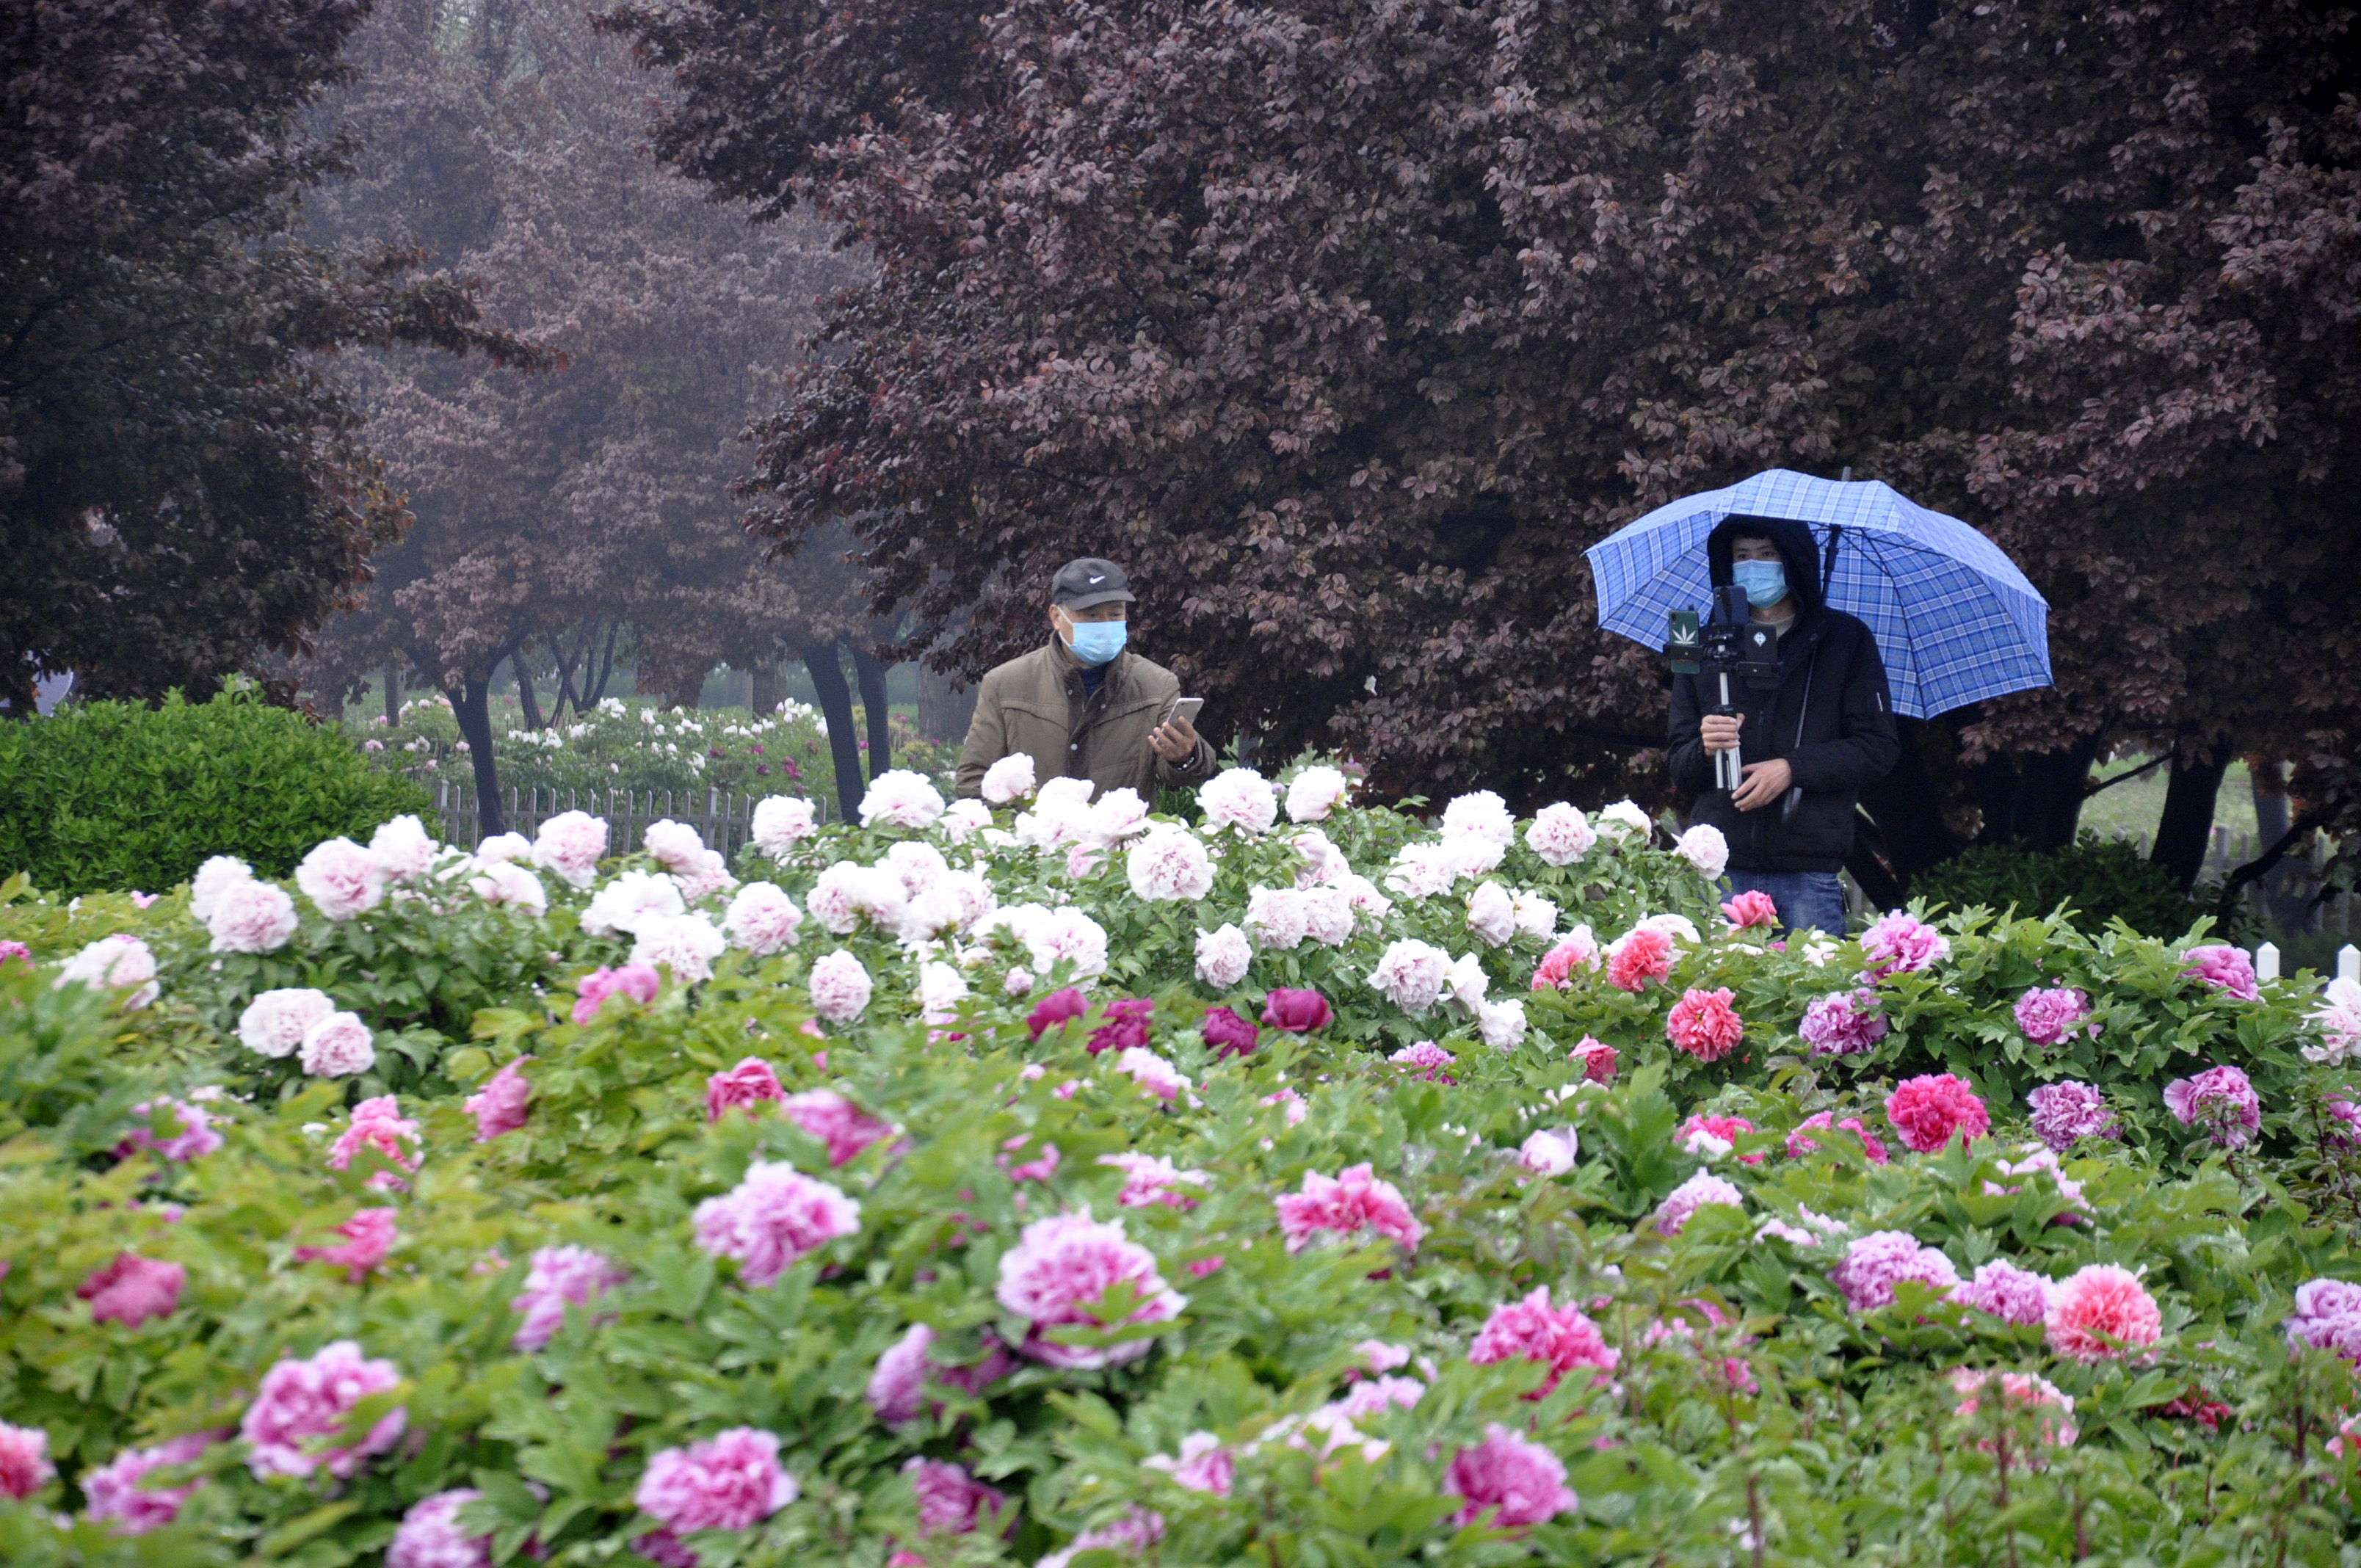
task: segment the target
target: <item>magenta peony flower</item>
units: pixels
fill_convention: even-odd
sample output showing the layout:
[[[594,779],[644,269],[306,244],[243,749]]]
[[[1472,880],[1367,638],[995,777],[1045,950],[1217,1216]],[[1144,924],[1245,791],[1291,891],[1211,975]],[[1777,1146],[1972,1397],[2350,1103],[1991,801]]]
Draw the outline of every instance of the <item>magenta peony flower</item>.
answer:
[[[2044,989],[2037,987],[2026,990],[2015,1005],[2014,1014],[2020,1030],[2028,1041],[2040,1045],[2055,1045],[2072,1033],[2090,1011],[2087,996],[2081,991],[2068,988]]]
[[[319,1261],[347,1268],[349,1282],[357,1284],[369,1272],[382,1264],[397,1237],[397,1211],[390,1208],[361,1209],[332,1233],[347,1238],[342,1245],[324,1247],[300,1245],[294,1248],[291,1255],[298,1262]]]
[[[485,1084],[482,1089],[464,1101],[464,1110],[476,1119],[478,1142],[488,1142],[505,1134],[522,1129],[527,1123],[527,1106],[532,1094],[531,1085],[523,1075],[523,1066],[534,1058],[525,1055],[504,1064]]]
[[[1185,1186],[1205,1187],[1212,1179],[1202,1170],[1179,1168],[1169,1159],[1130,1150],[1099,1157],[1097,1164],[1124,1171],[1126,1181],[1117,1198],[1118,1207],[1168,1206],[1185,1210],[1194,1208],[1200,1200],[1180,1190]]]
[[[2296,1288],[2292,1310],[2282,1326],[2290,1346],[2323,1349],[2361,1365],[2361,1286],[2340,1280],[2321,1278],[2309,1281]]]
[[[1147,999],[1126,999],[1110,1003],[1105,1006],[1103,1023],[1090,1034],[1085,1047],[1089,1053],[1095,1056],[1108,1049],[1121,1051],[1148,1046],[1149,1030],[1148,1022],[1154,1009],[1153,1002]]]
[[[1859,1314],[1893,1305],[1896,1284],[1907,1280],[1928,1286],[1948,1296],[1960,1285],[1953,1263],[1941,1250],[1923,1245],[1908,1233],[1888,1231],[1872,1233],[1849,1242],[1844,1257],[1830,1270],[1830,1277],[1845,1299],[1850,1310]]]
[[[166,1160],[186,1163],[216,1151],[224,1146],[225,1139],[212,1128],[209,1117],[200,1107],[182,1102],[170,1100],[135,1103],[130,1112],[139,1122],[113,1151],[117,1159],[128,1157],[136,1151],[151,1150]],[[159,1118],[181,1131],[159,1139],[148,1123]]]
[[[730,1108],[746,1108],[750,1113],[760,1104],[783,1101],[786,1096],[772,1067],[761,1058],[750,1056],[741,1059],[734,1068],[708,1076],[706,1097],[709,1121],[718,1122]]]
[[[1672,936],[1658,927],[1642,925],[1625,934],[1608,948],[1608,977],[1611,985],[1631,993],[1642,992],[1652,983],[1662,983],[1669,979],[1674,954]]]
[[[75,1288],[77,1297],[91,1303],[93,1322],[118,1321],[127,1328],[136,1328],[152,1317],[168,1316],[176,1310],[187,1274],[182,1265],[148,1259],[126,1252],[93,1274]]]
[[[1870,977],[1880,978],[1892,973],[1922,970],[1949,957],[1949,941],[1929,926],[1905,912],[1895,910],[1866,929],[1860,939],[1863,954],[1871,960]]]
[[[1045,1031],[1061,1025],[1069,1020],[1082,1017],[1090,1010],[1087,999],[1080,988],[1069,987],[1047,995],[1035,1006],[1027,1019],[1027,1026],[1033,1038],[1038,1040]]]
[[[1425,1081],[1453,1084],[1456,1082],[1444,1069],[1455,1063],[1456,1058],[1432,1041],[1420,1041],[1392,1054],[1389,1060],[1409,1068],[1426,1069],[1420,1075]]]
[[[916,1418],[921,1407],[923,1389],[929,1365],[928,1354],[935,1336],[930,1326],[917,1323],[881,1355],[866,1389],[866,1398],[881,1420],[894,1426]]]
[[[1884,1165],[1890,1160],[1883,1144],[1856,1117],[1848,1117],[1840,1122],[1834,1121],[1832,1112],[1821,1112],[1805,1120],[1788,1135],[1786,1150],[1790,1157],[1803,1157],[1817,1147],[1817,1142],[1809,1136],[1810,1130],[1833,1128],[1852,1132],[1861,1140],[1865,1158],[1872,1165]]]
[[[1449,1465],[1443,1490],[1466,1499],[1455,1519],[1462,1526],[1480,1522],[1500,1529],[1537,1525],[1579,1507],[1576,1494],[1565,1485],[1565,1472],[1562,1462],[1552,1452],[1498,1423],[1489,1423],[1482,1444],[1458,1450]]]
[[[1750,889],[1740,893],[1719,905],[1731,931],[1773,927],[1778,924],[1779,916],[1775,902],[1769,894],[1759,890]]]
[[[43,1429],[18,1427],[0,1420],[0,1495],[20,1501],[30,1497],[54,1477],[55,1470],[47,1455],[49,1434]]]
[[[307,1074],[323,1077],[356,1076],[373,1068],[376,1060],[372,1033],[356,1013],[338,1010],[310,1025],[298,1050],[298,1061]]]
[[[2037,1325],[2046,1321],[2050,1289],[2049,1281],[2000,1258],[1979,1266],[1972,1279],[1953,1290],[1952,1299],[2014,1325]]]
[[[1947,1147],[1955,1133],[1970,1143],[1990,1130],[1989,1115],[1983,1103],[1965,1081],[1949,1073],[1916,1077],[1902,1081],[1887,1100],[1885,1109],[1888,1119],[1905,1146],[1919,1153],[1934,1153]]]
[[[686,1445],[653,1453],[633,1497],[638,1508],[674,1532],[748,1529],[796,1500],[800,1487],[777,1461],[781,1440],[774,1433],[742,1426]]]
[[[1093,1309],[1113,1285],[1127,1283],[1143,1301],[1123,1322],[1132,1325],[1169,1321],[1186,1302],[1161,1279],[1155,1257],[1145,1248],[1126,1239],[1122,1221],[1094,1222],[1086,1211],[1033,1222],[1023,1230],[1018,1245],[1001,1256],[996,1298],[1010,1312],[1031,1321],[1032,1330],[1021,1349],[1026,1355],[1055,1367],[1094,1369],[1138,1359],[1149,1352],[1150,1339],[1134,1339],[1104,1349],[1060,1343],[1044,1337],[1043,1331],[1068,1324],[1101,1329],[1116,1326],[1098,1319]]]
[[[1740,1190],[1729,1181],[1701,1170],[1675,1188],[1664,1200],[1658,1212],[1655,1228],[1665,1236],[1678,1236],[1697,1209],[1708,1205],[1725,1205],[1743,1210],[1743,1196]]]
[[[1254,1023],[1227,1006],[1215,1006],[1209,1009],[1202,1022],[1202,1036],[1207,1047],[1222,1057],[1249,1055],[1257,1048],[1260,1031]]]
[[[2053,1288],[2047,1317],[2047,1341],[2052,1352],[2088,1364],[2122,1355],[2125,1350],[2154,1344],[2161,1336],[2161,1314],[2157,1303],[2134,1273],[2118,1266],[2103,1264],[2086,1266]]]
[[[522,1292],[511,1299],[510,1308],[522,1318],[511,1342],[516,1350],[528,1353],[542,1350],[562,1327],[567,1306],[592,1307],[610,1289],[629,1280],[629,1272],[603,1255],[576,1245],[536,1249]]]
[[[652,963],[630,962],[610,970],[603,965],[577,982],[577,998],[570,1016],[577,1025],[588,1025],[599,1016],[608,999],[620,994],[644,1006],[653,1002],[660,992],[663,979]]]
[[[390,1451],[406,1428],[406,1409],[392,1409],[351,1447],[323,1449],[317,1441],[337,1434],[364,1398],[395,1389],[401,1375],[390,1361],[366,1359],[356,1343],[338,1340],[308,1359],[282,1358],[265,1374],[258,1392],[242,1418],[239,1430],[249,1444],[248,1467],[257,1478],[284,1475],[307,1478],[324,1465],[336,1479],[349,1478],[368,1457]]]
[[[470,1536],[457,1522],[459,1509],[481,1497],[475,1488],[457,1488],[434,1494],[412,1505],[405,1513],[386,1552],[385,1568],[491,1568],[491,1535]]]
[[[786,1164],[757,1160],[751,1164],[738,1187],[728,1194],[702,1201],[692,1215],[697,1244],[709,1255],[739,1261],[741,1282],[758,1288],[772,1284],[790,1266],[831,1240],[859,1233],[860,1204],[831,1185],[807,1177]]]
[[[1344,1169],[1334,1179],[1306,1170],[1301,1193],[1279,1195],[1276,1203],[1289,1252],[1301,1251],[1324,1232],[1353,1239],[1367,1229],[1397,1242],[1414,1254],[1424,1232],[1398,1189],[1375,1176],[1372,1165],[1365,1163]]]
[[[781,1102],[781,1113],[807,1135],[826,1144],[830,1167],[841,1166],[859,1155],[864,1148],[894,1134],[889,1124],[863,1112],[834,1091],[821,1089],[786,1096]]]
[[[1325,1026],[1333,1020],[1333,1012],[1326,999],[1317,990],[1279,988],[1268,992],[1261,1021],[1264,1025],[1283,1032],[1304,1034]]]
[[[1739,1135],[1754,1132],[1753,1124],[1742,1117],[1693,1113],[1675,1131],[1675,1143],[1686,1152],[1704,1155],[1709,1158],[1732,1151]],[[1744,1165],[1761,1165],[1766,1157],[1760,1152],[1740,1157]]]
[[[1713,990],[1691,989],[1669,1010],[1665,1034],[1676,1047],[1702,1062],[1713,1062],[1731,1053],[1743,1040],[1743,1024],[1732,1006],[1733,992],[1726,987]]]
[[[2051,1150],[2063,1153],[2083,1136],[2113,1137],[2119,1135],[2114,1116],[2105,1107],[2100,1090],[2087,1084],[2069,1080],[2045,1084],[2032,1090],[2027,1096],[2033,1131]]]
[[[2197,979],[2204,985],[2238,1000],[2253,1002],[2260,1000],[2258,981],[2247,953],[2235,947],[2216,944],[2192,947],[2182,955],[2189,966],[2180,972],[2184,976]]]
[[[1008,1499],[1001,1491],[974,1480],[963,1466],[914,1456],[904,1464],[901,1473],[909,1477],[917,1500],[920,1530],[927,1533],[970,1533],[978,1528],[980,1515],[988,1522],[996,1522],[996,1516],[1006,1507]]]
[[[236,883],[223,891],[205,923],[211,938],[210,950],[216,953],[267,954],[284,947],[297,930],[298,917],[292,899],[274,883],[247,880]]]
[[[322,842],[306,854],[293,875],[299,888],[330,921],[350,920],[376,906],[383,897],[384,875],[368,850],[342,837]]]
[[[2216,1066],[2189,1079],[2175,1080],[2165,1088],[2162,1098],[2170,1113],[2182,1124],[2205,1132],[2217,1146],[2232,1148],[2244,1147],[2259,1128],[2259,1101],[2246,1073],[2233,1066]]]
[[[1799,1036],[1813,1047],[1813,1055],[1850,1055],[1868,1051],[1890,1031],[1873,992],[1833,992],[1808,1005],[1798,1027]]]
[[[1218,1497],[1228,1497],[1234,1486],[1235,1456],[1211,1432],[1198,1431],[1184,1436],[1178,1457],[1161,1454],[1152,1455],[1141,1461],[1142,1467],[1168,1472],[1175,1484],[1186,1489],[1206,1493]]]
[[[1519,1359],[1544,1364],[1549,1369],[1545,1385],[1525,1397],[1537,1399],[1554,1390],[1565,1375],[1581,1366],[1594,1370],[1593,1383],[1603,1381],[1616,1369],[1620,1354],[1607,1346],[1598,1326],[1573,1303],[1553,1307],[1545,1285],[1522,1299],[1495,1308],[1476,1337],[1467,1355],[1471,1364],[1485,1365]]]
[[[186,1464],[201,1457],[222,1434],[203,1431],[174,1438],[156,1447],[122,1451],[106,1465],[84,1475],[81,1482],[87,1502],[86,1516],[93,1520],[111,1520],[121,1534],[139,1536],[174,1522],[184,1501],[204,1484],[203,1478],[176,1486],[149,1488],[141,1484],[150,1473],[160,1468]]]
[[[1579,1062],[1583,1066],[1586,1081],[1608,1084],[1615,1080],[1618,1063],[1618,1054],[1615,1048],[1586,1035],[1570,1052],[1569,1060]]]

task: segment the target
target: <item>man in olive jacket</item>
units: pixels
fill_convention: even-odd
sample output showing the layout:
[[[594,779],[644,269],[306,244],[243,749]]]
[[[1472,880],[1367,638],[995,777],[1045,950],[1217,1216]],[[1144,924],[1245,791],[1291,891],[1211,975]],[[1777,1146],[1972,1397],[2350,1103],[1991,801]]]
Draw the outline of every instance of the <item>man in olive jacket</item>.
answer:
[[[957,794],[979,796],[983,775],[994,762],[1021,751],[1032,757],[1037,783],[1064,775],[1093,780],[1095,795],[1127,786],[1151,803],[1159,785],[1191,785],[1211,776],[1214,760],[1212,749],[1188,720],[1172,714],[1180,688],[1173,673],[1126,650],[1127,606],[1136,601],[1122,569],[1104,560],[1085,557],[1067,564],[1052,579],[1049,617],[1053,635],[1045,647],[997,666],[984,676],[957,773]]]

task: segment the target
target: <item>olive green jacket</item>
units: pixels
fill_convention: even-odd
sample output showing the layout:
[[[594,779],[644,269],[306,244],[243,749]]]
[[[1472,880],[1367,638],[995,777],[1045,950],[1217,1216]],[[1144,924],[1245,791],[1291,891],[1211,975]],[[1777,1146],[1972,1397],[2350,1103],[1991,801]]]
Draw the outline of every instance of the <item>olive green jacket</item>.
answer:
[[[1213,751],[1201,735],[1195,754],[1177,765],[1159,757],[1148,740],[1180,693],[1173,673],[1126,650],[1112,662],[1095,696],[1085,693],[1079,667],[1053,642],[991,670],[983,678],[956,775],[958,795],[979,796],[983,774],[995,762],[1021,751],[1033,757],[1037,783],[1062,776],[1088,777],[1097,785],[1096,795],[1128,786],[1152,804],[1158,786],[1201,783],[1213,772]]]

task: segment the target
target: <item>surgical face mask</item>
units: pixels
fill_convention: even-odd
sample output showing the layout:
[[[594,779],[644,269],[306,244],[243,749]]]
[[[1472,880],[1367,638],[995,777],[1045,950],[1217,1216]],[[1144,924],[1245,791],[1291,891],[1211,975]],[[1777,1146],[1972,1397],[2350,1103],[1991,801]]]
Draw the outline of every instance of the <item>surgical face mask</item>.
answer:
[[[1124,650],[1127,636],[1127,623],[1124,621],[1078,622],[1067,617],[1071,635],[1069,645],[1075,657],[1085,665],[1100,666],[1109,663]]]
[[[1787,593],[1784,565],[1779,562],[1742,560],[1733,563],[1732,573],[1734,584],[1745,589],[1750,607],[1767,608],[1780,601]]]

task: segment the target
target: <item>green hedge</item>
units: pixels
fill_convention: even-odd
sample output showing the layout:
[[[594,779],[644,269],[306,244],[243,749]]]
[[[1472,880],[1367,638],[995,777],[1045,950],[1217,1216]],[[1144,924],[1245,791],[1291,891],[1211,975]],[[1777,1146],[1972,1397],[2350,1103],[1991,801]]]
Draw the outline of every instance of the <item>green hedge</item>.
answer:
[[[1911,884],[1912,896],[1962,910],[1980,905],[2003,914],[2013,905],[2021,916],[2045,916],[2065,905],[2081,929],[2097,931],[2117,917],[2140,934],[2161,938],[2180,938],[2201,916],[2217,913],[2210,904],[2200,904],[2182,892],[2169,872],[2144,857],[2126,840],[2103,840],[2086,828],[2070,848],[2044,853],[2015,843],[1971,850],[1918,875]]]
[[[370,767],[349,738],[241,691],[193,706],[172,693],[159,707],[115,701],[70,705],[48,718],[0,725],[0,876],[24,871],[42,889],[69,894],[115,887],[162,890],[186,880],[210,854],[238,855],[266,877],[285,876],[313,844],[340,834],[366,838],[378,824],[431,804],[421,785]]]

